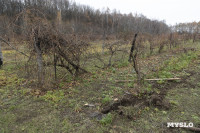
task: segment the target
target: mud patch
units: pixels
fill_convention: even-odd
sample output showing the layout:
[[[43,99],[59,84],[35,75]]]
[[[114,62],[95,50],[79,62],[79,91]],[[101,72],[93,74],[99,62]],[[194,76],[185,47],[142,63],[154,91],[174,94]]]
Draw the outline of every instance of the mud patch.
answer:
[[[106,114],[112,111],[118,110],[119,108],[119,106],[133,106],[137,103],[139,103],[145,99],[139,99],[135,96],[129,95],[124,96],[121,100],[119,100],[110,105],[104,107],[102,111],[100,111],[104,114]]]
[[[159,84],[156,82],[155,81],[151,82],[153,88],[158,88],[156,89],[160,90],[160,93],[155,92],[151,93],[143,93],[141,97],[141,94],[139,98],[139,96],[133,96],[132,94],[126,95],[120,100],[117,101],[111,104],[104,107],[103,108],[101,112],[101,113],[106,114],[112,111],[116,111],[121,115],[125,113],[119,110],[121,106],[126,107],[130,106],[135,107],[133,106],[138,106],[137,108],[147,107],[149,106],[153,106],[157,108],[165,110],[169,110],[171,106],[169,102],[169,101],[166,100],[165,97],[168,91],[169,90],[174,88],[178,85],[185,83],[191,87],[193,87],[193,85],[187,82],[188,81],[186,80],[196,73],[190,72],[190,76],[180,78],[183,79],[179,82],[173,81],[167,81],[167,82],[163,84]],[[130,118],[129,115],[126,117]]]
[[[137,106],[137,108],[139,108],[145,106],[154,106],[159,108],[162,109],[168,110],[170,107],[170,103],[166,100],[164,98],[166,94],[165,92],[164,95],[155,93],[151,94],[153,93],[149,94],[143,94],[143,97],[139,97],[131,95],[127,95],[122,98],[121,100],[117,101],[110,105],[105,106],[102,110],[101,113],[106,114],[112,111],[117,111],[119,110],[121,106],[126,106],[124,107],[131,106]],[[119,114],[121,114],[123,113],[119,111]]]

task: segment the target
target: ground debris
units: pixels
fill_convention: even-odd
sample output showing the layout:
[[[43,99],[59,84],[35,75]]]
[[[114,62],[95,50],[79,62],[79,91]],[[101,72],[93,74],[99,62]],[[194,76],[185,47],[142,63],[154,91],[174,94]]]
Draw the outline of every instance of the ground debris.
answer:
[[[94,113],[90,113],[89,116],[92,118],[96,118],[94,119],[101,120],[102,119],[107,115],[100,112],[92,112]]]
[[[95,107],[95,105],[93,104],[89,104],[87,103],[83,105],[86,107]]]

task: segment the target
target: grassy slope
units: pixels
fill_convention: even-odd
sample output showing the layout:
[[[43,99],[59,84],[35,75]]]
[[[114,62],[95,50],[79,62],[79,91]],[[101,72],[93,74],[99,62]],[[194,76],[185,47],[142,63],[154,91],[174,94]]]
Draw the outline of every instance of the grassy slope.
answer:
[[[133,88],[137,88],[134,83],[116,83],[115,80],[135,79],[135,75],[132,71],[131,66],[121,65],[126,67],[115,68],[111,68],[92,74],[92,76],[86,76],[79,80],[75,87],[62,87],[63,89],[48,92],[42,96],[38,96],[36,91],[30,91],[34,88],[31,88],[26,84],[32,84],[25,79],[19,77],[19,72],[23,71],[23,66],[15,62],[15,52],[11,51],[6,51],[4,54],[6,62],[4,67],[0,71],[0,132],[10,132],[14,133],[29,132],[57,132],[104,132],[182,132],[186,132],[181,129],[170,129],[166,128],[165,123],[171,121],[175,121],[180,122],[184,121],[189,122],[189,121],[193,122],[197,127],[200,122],[200,107],[199,105],[200,101],[199,97],[200,93],[200,57],[197,57],[193,62],[189,59],[185,62],[185,58],[179,60],[173,59],[167,62],[168,67],[163,66],[166,69],[162,69],[156,74],[148,74],[152,77],[165,77],[179,75],[185,78],[184,82],[178,82],[171,85],[170,83],[157,83],[160,88],[166,84],[170,84],[165,86],[169,88],[166,98],[169,100],[172,106],[169,110],[162,110],[152,106],[142,108],[136,107],[123,107],[122,110],[124,110],[134,118],[130,120],[126,117],[120,115],[114,111],[104,116],[102,120],[98,121],[97,119],[92,117],[94,113],[100,111],[103,106],[114,102],[116,98],[120,99],[126,92],[136,92]],[[149,66],[156,61],[164,60],[169,58],[166,54],[171,55],[173,53],[165,53],[158,56],[152,56],[153,60],[144,59],[145,64],[143,65]],[[145,87],[146,90],[150,91],[157,88],[153,88],[148,83]],[[85,107],[84,103],[94,104],[96,107]],[[181,62],[180,65],[186,65],[182,68],[174,64]],[[170,73],[166,73],[166,71],[170,71]]]

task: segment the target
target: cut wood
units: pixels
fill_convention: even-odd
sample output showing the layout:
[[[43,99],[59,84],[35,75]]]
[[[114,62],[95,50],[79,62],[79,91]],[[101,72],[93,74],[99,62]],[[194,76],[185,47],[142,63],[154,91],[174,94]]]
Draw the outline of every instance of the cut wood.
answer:
[[[196,132],[200,133],[200,128],[194,127],[183,127],[183,129],[192,131],[198,133]]]
[[[181,80],[181,78],[163,78],[161,79],[143,79],[146,81],[153,81],[166,80]],[[117,83],[124,82],[133,82],[135,80],[116,80]]]
[[[143,79],[146,81],[153,81],[166,80],[180,80],[182,78],[161,78],[159,79]]]

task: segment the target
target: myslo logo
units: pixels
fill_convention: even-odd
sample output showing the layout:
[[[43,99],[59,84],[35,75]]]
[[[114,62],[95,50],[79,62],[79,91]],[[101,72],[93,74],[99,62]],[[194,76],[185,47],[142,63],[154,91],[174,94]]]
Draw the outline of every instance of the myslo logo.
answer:
[[[186,122],[167,122],[167,127],[193,127],[193,123],[191,122],[187,124]]]

